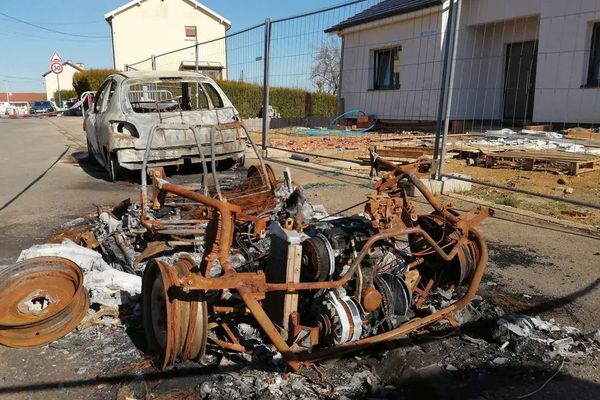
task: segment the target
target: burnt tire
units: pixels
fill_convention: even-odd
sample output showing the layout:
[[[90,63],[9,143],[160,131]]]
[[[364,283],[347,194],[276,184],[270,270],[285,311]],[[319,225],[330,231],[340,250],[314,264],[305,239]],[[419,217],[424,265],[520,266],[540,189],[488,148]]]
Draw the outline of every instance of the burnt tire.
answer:
[[[112,182],[116,182],[120,180],[123,180],[125,176],[125,172],[124,168],[120,166],[117,155],[116,153],[111,153],[108,158],[108,166],[109,180]]]

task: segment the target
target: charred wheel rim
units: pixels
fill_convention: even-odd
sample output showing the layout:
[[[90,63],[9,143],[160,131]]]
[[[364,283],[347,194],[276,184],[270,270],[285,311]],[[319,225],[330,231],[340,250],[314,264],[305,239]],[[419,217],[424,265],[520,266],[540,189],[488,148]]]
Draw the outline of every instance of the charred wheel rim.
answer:
[[[83,284],[83,275],[79,267],[70,260],[60,257],[36,257],[18,263],[0,272],[0,324],[0,343],[10,347],[38,347],[63,337],[77,327],[89,309],[89,299]]]
[[[206,347],[208,319],[206,306],[199,292],[184,293],[177,288],[178,280],[194,269],[194,262],[183,256],[174,266],[158,260],[151,260],[144,273],[142,290],[143,302],[143,316],[147,342],[151,352],[158,356],[160,365],[165,368],[173,365],[177,359],[197,361],[203,356]]]

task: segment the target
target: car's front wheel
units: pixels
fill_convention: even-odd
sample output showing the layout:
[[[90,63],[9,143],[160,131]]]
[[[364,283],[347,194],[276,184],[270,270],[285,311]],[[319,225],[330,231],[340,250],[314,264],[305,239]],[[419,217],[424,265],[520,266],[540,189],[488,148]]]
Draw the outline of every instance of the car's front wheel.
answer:
[[[117,155],[116,153],[111,153],[108,158],[108,165],[109,179],[112,183],[123,179],[125,174],[124,168],[120,166]]]

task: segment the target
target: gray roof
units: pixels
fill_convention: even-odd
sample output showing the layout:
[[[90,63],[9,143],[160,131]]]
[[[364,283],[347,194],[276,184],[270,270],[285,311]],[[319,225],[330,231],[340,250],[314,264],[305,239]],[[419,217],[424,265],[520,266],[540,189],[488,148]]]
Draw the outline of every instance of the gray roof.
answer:
[[[346,28],[389,17],[407,13],[442,4],[442,0],[384,0],[379,3],[325,30],[326,33],[330,32],[339,31]]]

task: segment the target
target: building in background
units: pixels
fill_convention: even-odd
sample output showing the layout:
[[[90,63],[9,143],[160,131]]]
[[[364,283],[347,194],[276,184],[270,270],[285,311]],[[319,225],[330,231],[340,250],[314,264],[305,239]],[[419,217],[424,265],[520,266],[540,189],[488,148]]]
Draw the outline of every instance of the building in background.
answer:
[[[24,114],[28,113],[31,104],[36,101],[43,101],[47,99],[46,93],[41,92],[0,92],[0,115],[13,114]]]
[[[73,90],[73,75],[77,72],[84,70],[84,63],[75,63],[70,61],[66,61],[62,63],[63,65],[63,73],[58,74],[58,78],[60,81],[60,86],[61,90]],[[46,100],[54,100],[54,94],[58,89],[57,76],[49,70],[43,74],[46,91]]]
[[[105,18],[111,28],[114,68],[124,70],[130,68],[140,70],[188,70],[196,68],[196,57],[194,46],[196,40],[200,43],[224,37],[231,24],[228,20],[194,0],[134,0],[106,14]],[[198,56],[199,71],[217,79],[225,79],[227,61],[225,40],[218,40],[201,46],[202,51]],[[153,62],[150,57],[191,45],[191,48],[156,58]],[[137,62],[145,59],[149,59],[141,64]]]
[[[561,0],[462,0],[456,56],[456,62],[450,118],[454,120],[508,121],[549,123],[554,122],[596,124],[600,122],[600,112],[597,107],[600,96],[600,3],[596,0],[565,1]],[[343,37],[341,93],[346,109],[361,109],[383,120],[436,120],[438,107],[446,25],[449,0],[385,0],[326,30]]]

